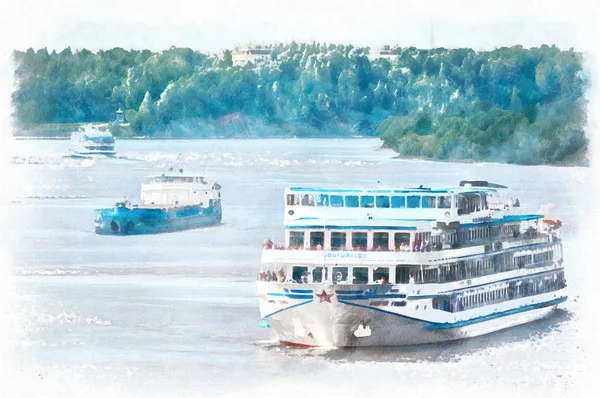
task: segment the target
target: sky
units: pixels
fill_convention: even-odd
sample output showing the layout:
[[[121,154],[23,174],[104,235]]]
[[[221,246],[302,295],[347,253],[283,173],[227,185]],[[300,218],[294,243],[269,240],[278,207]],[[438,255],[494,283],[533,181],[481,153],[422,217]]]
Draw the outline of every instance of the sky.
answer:
[[[163,0],[62,0],[43,2],[38,0],[2,1],[0,21],[3,28],[3,49],[47,48],[60,50],[70,45],[72,49],[85,48],[93,50],[116,47],[160,50],[175,45],[206,51],[217,51],[224,48],[253,43],[304,41],[351,43],[362,45],[397,44],[404,46],[429,47],[432,25],[436,46],[483,49],[520,44],[526,47],[555,44],[562,48],[586,49],[593,42],[587,39],[593,29],[597,30],[598,5],[592,1],[513,1],[458,1],[308,0],[304,1],[226,0],[215,1]]]

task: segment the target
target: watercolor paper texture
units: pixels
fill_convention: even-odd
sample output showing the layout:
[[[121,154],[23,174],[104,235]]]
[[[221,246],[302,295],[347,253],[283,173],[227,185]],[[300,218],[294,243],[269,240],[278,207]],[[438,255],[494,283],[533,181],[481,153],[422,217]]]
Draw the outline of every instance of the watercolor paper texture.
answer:
[[[382,394],[468,396],[591,396],[598,387],[597,299],[598,263],[598,144],[599,14],[596,2],[428,1],[77,1],[25,1],[0,3],[0,286],[0,397],[126,396],[372,396]],[[256,284],[264,239],[283,240],[284,188],[297,185],[353,188],[383,186],[452,186],[465,179],[483,179],[508,185],[533,212],[543,208],[563,220],[563,250],[569,297],[549,318],[473,339],[422,346],[358,349],[291,349],[273,344],[271,330],[261,326]],[[141,178],[160,174],[175,164],[219,182],[224,224],[164,234],[101,237],[94,232],[94,210],[127,200],[139,203]],[[512,56],[498,51],[494,60],[472,57],[481,66],[463,69],[463,82],[479,78],[491,82],[484,93],[476,90],[477,83],[463,83],[464,92],[456,88],[456,75],[444,83],[445,68],[432,55],[428,64],[418,50],[466,48],[476,55],[506,47],[537,62],[531,77],[500,65]],[[497,131],[510,131],[517,138],[489,140],[473,135],[465,142],[457,131],[471,131],[474,116],[451,122],[438,116],[458,105],[491,118],[488,105],[469,106],[469,100],[487,95],[506,114]],[[67,133],[85,122],[103,126],[116,135],[114,157],[72,157]],[[355,51],[368,47],[387,58],[386,45],[402,48],[407,66],[394,66]],[[324,62],[324,54],[352,52],[365,63]],[[523,97],[529,80],[535,88],[539,97]],[[271,58],[287,57],[288,65],[272,66]],[[521,89],[499,90],[508,78]],[[540,124],[553,110],[554,125]],[[540,150],[539,139],[557,136]],[[563,100],[545,107],[541,98]],[[359,332],[366,336],[377,331],[371,326]],[[268,49],[245,55],[241,49]],[[128,55],[106,52],[117,47]],[[407,58],[424,60],[413,66]],[[428,118],[411,118],[429,111]]]

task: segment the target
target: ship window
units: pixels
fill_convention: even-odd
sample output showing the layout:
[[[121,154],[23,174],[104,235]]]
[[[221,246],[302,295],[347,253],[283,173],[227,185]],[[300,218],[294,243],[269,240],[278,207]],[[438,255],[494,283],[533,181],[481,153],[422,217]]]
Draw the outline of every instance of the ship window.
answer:
[[[308,267],[304,266],[294,266],[293,268],[292,275],[292,279],[297,282],[300,283],[308,283]]]
[[[401,232],[402,233],[395,233],[394,236],[394,245],[396,249],[400,249],[402,245],[403,242],[405,246],[410,246],[410,234]]]
[[[329,206],[329,195],[322,194],[316,196],[317,198],[316,205],[321,207],[325,207]]]
[[[349,207],[354,208],[359,207],[358,204],[358,196],[346,196],[345,199],[345,207]]]
[[[409,271],[409,267],[406,265],[397,265],[396,268],[396,284],[405,284],[409,283],[410,274]]]
[[[405,206],[405,197],[403,196],[392,196],[391,199],[391,207],[394,208],[404,208]]]
[[[290,233],[289,244],[290,248],[302,248],[304,245],[304,231],[290,231]]]
[[[377,196],[376,199],[376,207],[381,208],[389,208],[390,206],[390,198],[387,196]]]
[[[373,235],[373,248],[378,251],[387,251],[389,247],[389,233],[387,232],[375,232]]]
[[[302,197],[301,201],[301,205],[304,206],[314,206],[314,199],[313,195],[310,195],[306,194]]]
[[[348,268],[346,267],[333,267],[332,270],[333,282],[335,283],[347,281],[348,275]]]
[[[332,232],[331,235],[331,249],[334,250],[344,250],[346,245],[346,233],[342,232]]]
[[[321,267],[315,267],[313,270],[313,282],[317,283],[321,283],[326,282],[327,278],[327,268]]]
[[[310,247],[313,249],[317,248],[318,245],[322,250],[324,243],[324,232],[311,232],[310,235]]]
[[[451,208],[451,197],[449,196],[441,196],[437,198],[437,207],[440,208]]]
[[[355,249],[366,250],[367,242],[367,233],[365,232],[353,232],[352,235],[352,247]]]
[[[421,196],[407,196],[407,207],[410,208],[419,208]]]
[[[370,208],[374,207],[374,197],[372,196],[361,196],[360,199],[360,206],[364,208]]]
[[[373,279],[374,281],[378,281],[385,277],[386,280],[389,281],[389,267],[378,267],[380,268],[376,268],[373,272]]]
[[[289,194],[287,196],[287,205],[289,206],[298,205],[299,203],[299,195]]]
[[[436,206],[436,197],[434,196],[423,196],[422,199],[422,208],[435,208]]]
[[[352,269],[353,278],[352,281],[353,284],[363,284],[368,283],[368,267],[356,267]]]
[[[343,196],[337,195],[331,195],[330,198],[331,207],[343,207],[344,205]]]

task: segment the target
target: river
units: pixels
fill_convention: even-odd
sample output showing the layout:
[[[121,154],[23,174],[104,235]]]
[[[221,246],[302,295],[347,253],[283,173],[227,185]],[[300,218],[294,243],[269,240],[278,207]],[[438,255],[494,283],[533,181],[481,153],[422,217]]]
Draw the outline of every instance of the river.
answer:
[[[592,324],[597,275],[592,254],[596,248],[589,234],[591,169],[579,167],[523,166],[483,163],[452,163],[394,159],[394,152],[379,150],[379,139],[269,139],[263,140],[117,141],[118,158],[76,159],[67,157],[69,141],[18,140],[13,143],[0,197],[0,252],[4,270],[1,276],[0,396],[162,396],[337,396],[352,397],[424,395],[465,396],[560,396],[585,394],[584,384],[597,375]],[[564,255],[570,299],[550,317],[537,322],[477,338],[440,345],[378,349],[300,350],[273,346],[269,329],[260,328],[255,282],[263,239],[283,240],[283,188],[292,185],[339,187],[413,186],[451,186],[464,179],[484,179],[509,186],[524,206],[536,211],[544,206],[564,221]],[[126,198],[134,202],[139,199],[140,178],[182,165],[185,170],[202,172],[222,185],[224,216],[221,226],[168,234],[124,237],[98,236],[93,233],[93,210]]]

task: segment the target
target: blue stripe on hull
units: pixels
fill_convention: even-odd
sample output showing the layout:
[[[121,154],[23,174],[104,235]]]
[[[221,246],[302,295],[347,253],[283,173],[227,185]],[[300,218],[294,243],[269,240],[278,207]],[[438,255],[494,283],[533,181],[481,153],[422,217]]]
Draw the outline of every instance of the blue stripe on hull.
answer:
[[[438,323],[393,312],[366,305],[359,304],[338,299],[338,302],[343,304],[368,309],[403,318],[421,322],[429,324],[422,328],[427,330],[442,329],[449,329],[468,325],[506,316],[512,315],[517,313],[529,311],[535,309],[547,307],[561,303],[567,300],[567,297],[562,297],[546,302],[528,305],[505,311],[475,318],[468,320],[451,323]]]
[[[452,323],[437,323],[424,326],[423,329],[430,330],[448,329],[466,326],[473,324],[482,322],[515,314],[556,305],[566,301],[568,297],[564,296],[550,301],[528,305],[497,313],[495,313],[466,320]]]
[[[221,220],[221,212],[220,205],[201,209],[197,206],[190,206],[178,208],[163,209],[145,208],[124,208],[120,207],[96,210],[97,216],[95,232],[100,235],[130,235],[151,234],[173,232],[219,224]]]
[[[341,295],[340,298],[344,300],[359,300],[380,299],[396,299],[398,298],[403,299],[407,297],[406,294],[373,294],[371,295]]]
[[[272,316],[284,311],[297,307],[313,302],[313,300],[311,299],[285,308],[283,308],[265,316],[260,320],[264,320]]]
[[[299,294],[279,293],[266,293],[267,296],[272,297],[283,297],[291,299],[312,299],[313,297],[311,293],[311,295],[303,294]]]

